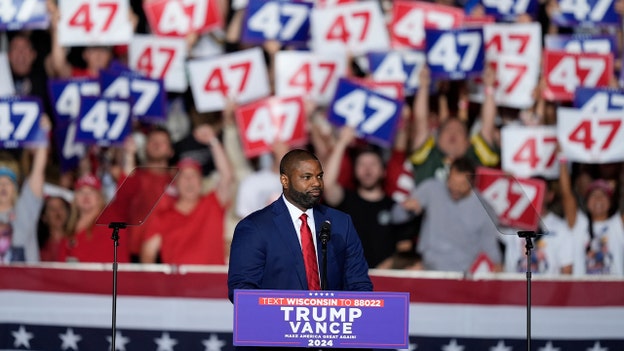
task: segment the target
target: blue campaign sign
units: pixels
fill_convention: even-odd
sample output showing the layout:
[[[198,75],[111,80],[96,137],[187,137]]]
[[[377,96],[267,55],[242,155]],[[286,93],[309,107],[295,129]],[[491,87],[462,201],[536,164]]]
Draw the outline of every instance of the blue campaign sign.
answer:
[[[327,348],[359,348],[404,349],[408,347],[409,313],[409,293],[393,292],[302,291],[290,290],[286,291],[274,290],[234,290],[234,315],[233,342],[235,346],[277,346]]]
[[[132,106],[132,115],[139,120],[146,122],[161,122],[167,119],[166,106],[166,93],[162,79],[153,79],[145,77],[136,72],[128,71],[106,70],[100,72],[101,96],[108,98],[130,99]]]
[[[33,97],[5,97],[0,99],[0,148],[19,148],[24,146],[41,145],[47,144],[48,140],[47,131],[41,129],[40,124],[42,109],[41,99]]]
[[[243,22],[242,42],[250,44],[257,44],[262,43],[268,40],[276,40],[286,44],[296,44],[305,45],[310,38],[310,14],[314,3],[304,2],[272,1],[249,1]]]
[[[620,111],[624,110],[624,89],[602,88],[592,88],[580,87],[575,90],[574,99],[574,107],[595,112],[614,111],[612,110]]]
[[[47,9],[46,0],[3,0],[0,4],[0,31],[10,31],[25,30],[46,29],[49,27],[50,18]]]
[[[70,79],[55,79],[48,81],[48,87],[53,108],[54,116],[56,120],[56,124],[61,124],[65,125],[79,117],[81,98],[85,96],[98,96],[100,93],[100,86],[97,79],[85,78],[72,78]]]
[[[114,99],[95,97],[84,97],[81,99],[80,116],[76,124],[77,127],[75,140],[90,145],[108,146],[122,143],[125,138],[131,133],[131,106],[129,100]]]
[[[75,120],[69,122],[56,124],[54,130],[54,138],[58,155],[61,171],[65,172],[73,170],[78,166],[80,161],[86,154],[86,147],[83,143],[76,142],[75,137],[76,139],[77,122]]]
[[[427,62],[430,68],[431,77],[445,79],[456,80],[478,75],[483,71],[485,57],[483,39],[483,33],[481,28],[458,28],[460,29],[440,30],[426,30],[426,44]]]
[[[355,127],[359,135],[371,142],[387,147],[392,145],[393,140],[403,107],[403,101],[392,99],[374,91],[369,88],[344,78],[339,80],[334,98],[329,107],[328,116],[328,120],[332,123],[338,126],[347,125]]]
[[[611,53],[617,58],[617,47],[615,35],[601,34],[597,35],[591,34],[573,34],[571,35],[545,35],[544,46],[545,50],[558,51],[564,51],[574,53],[595,53],[606,54]]]
[[[537,0],[481,0],[481,3],[484,8],[487,15],[494,16],[497,21],[513,21],[519,16],[517,15],[527,14],[534,18],[535,18],[537,14],[538,4]]]
[[[419,51],[411,50],[400,50],[402,51],[378,52],[372,52],[367,55],[371,75],[374,81],[387,82],[400,82],[403,84],[405,95],[414,95],[419,86],[419,73],[426,60],[424,53]]]
[[[558,12],[551,16],[556,25],[570,27],[582,24],[597,26],[603,26],[618,25],[620,22],[620,17],[615,10],[614,0],[558,0]]]

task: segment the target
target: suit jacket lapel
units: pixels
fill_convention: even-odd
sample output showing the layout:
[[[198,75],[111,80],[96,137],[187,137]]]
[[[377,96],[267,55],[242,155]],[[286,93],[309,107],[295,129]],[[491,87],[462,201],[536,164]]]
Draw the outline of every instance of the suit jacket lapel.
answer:
[[[281,240],[285,244],[289,251],[287,254],[294,256],[295,266],[295,270],[302,287],[307,287],[307,282],[302,252],[297,233],[293,225],[288,209],[284,203],[282,198],[280,196],[273,204],[273,212],[275,216],[273,220],[278,230],[278,236],[277,240]]]

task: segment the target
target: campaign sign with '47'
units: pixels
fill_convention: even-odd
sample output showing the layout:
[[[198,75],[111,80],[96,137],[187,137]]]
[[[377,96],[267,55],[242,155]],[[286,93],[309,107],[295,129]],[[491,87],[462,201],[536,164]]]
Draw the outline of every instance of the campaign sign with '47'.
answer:
[[[341,78],[338,85],[334,99],[330,106],[328,114],[328,120],[338,126],[346,125],[355,128],[359,136],[364,138],[371,142],[384,146],[388,146],[392,144],[403,107],[403,101],[390,98],[370,87],[347,79]]]
[[[497,217],[498,224],[505,227],[534,231],[537,230],[540,223],[540,214],[542,209],[546,185],[544,181],[538,179],[520,178],[516,178],[503,171],[495,169],[483,167],[479,167],[475,175],[474,183],[474,187],[492,208]]]
[[[269,346],[327,348],[363,348],[402,349],[408,347],[409,337],[409,293],[399,292],[371,292],[272,290],[239,290],[234,291],[234,316],[233,343],[237,346]]]

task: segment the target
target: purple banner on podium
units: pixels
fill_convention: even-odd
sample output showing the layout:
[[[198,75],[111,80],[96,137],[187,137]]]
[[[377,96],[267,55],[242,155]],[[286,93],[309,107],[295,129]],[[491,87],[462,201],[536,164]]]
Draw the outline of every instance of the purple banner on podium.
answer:
[[[282,290],[236,290],[234,296],[234,312],[233,343],[237,346],[267,346],[333,348],[382,348],[403,349],[408,348],[409,293],[391,292],[304,291]]]

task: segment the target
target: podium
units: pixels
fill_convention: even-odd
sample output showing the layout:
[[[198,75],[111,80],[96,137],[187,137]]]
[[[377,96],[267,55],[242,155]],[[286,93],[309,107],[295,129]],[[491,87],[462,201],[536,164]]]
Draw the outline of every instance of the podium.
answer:
[[[250,346],[320,348],[364,348],[387,349],[406,349],[409,345],[409,293],[393,292],[371,292],[278,290],[245,290],[237,289],[234,293],[234,313],[233,342],[235,346]]]

